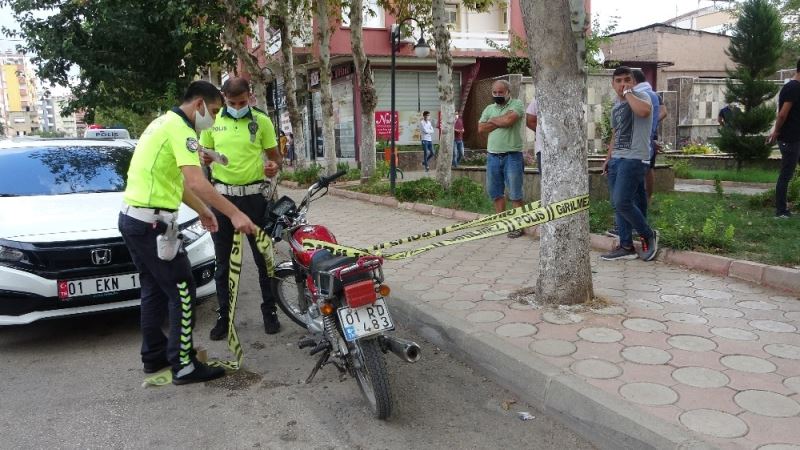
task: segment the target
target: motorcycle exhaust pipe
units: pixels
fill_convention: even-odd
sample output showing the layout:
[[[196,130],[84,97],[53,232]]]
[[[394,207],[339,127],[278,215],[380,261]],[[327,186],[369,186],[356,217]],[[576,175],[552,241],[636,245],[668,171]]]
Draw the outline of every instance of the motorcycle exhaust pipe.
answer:
[[[383,346],[385,349],[392,352],[402,360],[409,363],[415,363],[421,358],[421,350],[418,344],[412,341],[392,336],[383,335],[381,338]]]

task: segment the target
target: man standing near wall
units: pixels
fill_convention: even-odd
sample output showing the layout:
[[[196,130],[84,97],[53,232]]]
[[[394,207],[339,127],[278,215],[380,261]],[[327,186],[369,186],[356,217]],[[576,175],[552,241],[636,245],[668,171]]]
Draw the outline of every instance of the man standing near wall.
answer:
[[[434,129],[429,119],[430,114],[429,111],[424,111],[422,120],[419,123],[419,129],[421,136],[421,142],[423,150],[423,165],[427,173],[429,170],[429,161],[433,156],[433,147],[432,138],[434,131]]]
[[[788,206],[787,197],[788,185],[795,172],[800,156],[800,59],[797,63],[797,71],[794,77],[783,86],[779,94],[779,111],[774,130],[769,137],[769,142],[773,143],[777,140],[782,157],[781,170],[776,185],[776,218],[788,219],[791,215]]]
[[[492,89],[492,95],[495,103],[487,106],[484,110],[479,120],[479,133],[488,133],[487,149],[488,153],[486,186],[489,194],[494,203],[495,212],[499,213],[505,210],[506,202],[504,193],[507,185],[509,192],[508,197],[515,208],[523,205],[522,187],[524,171],[522,128],[525,111],[524,105],[521,100],[511,98],[510,92],[511,84],[503,79],[493,82]],[[517,238],[523,235],[523,230],[516,230],[508,233],[508,238]]]
[[[541,153],[543,142],[538,126],[538,103],[536,99],[533,99],[526,111],[526,124],[527,128],[535,132],[535,140],[534,147],[537,165],[540,175],[540,182],[541,180],[542,169],[541,158]]]
[[[458,165],[464,157],[464,147],[463,138],[465,130],[462,118],[460,116],[459,112],[455,112],[454,133],[454,141],[453,154],[452,167],[458,167]]]
[[[635,83],[630,68],[622,66],[613,71],[612,86],[618,96],[611,114],[612,138],[607,157],[603,166],[603,173],[608,175],[608,182],[611,201],[615,211],[617,225],[619,229],[619,246],[612,251],[601,256],[603,260],[635,259],[637,254],[633,246],[632,228],[638,232],[642,241],[642,253],[637,256],[646,261],[654,259],[657,253],[658,233],[649,226],[646,219],[641,200],[644,194],[644,180],[650,156],[650,141],[652,126],[652,106],[648,95],[643,92],[636,92],[632,89]]]
[[[642,71],[638,69],[633,69],[632,74],[636,83],[633,91],[640,92],[644,92],[649,96],[652,107],[652,117],[653,117],[650,141],[650,159],[648,163],[649,168],[645,177],[645,186],[646,200],[649,205],[654,189],[655,177],[655,164],[657,153],[657,147],[656,140],[659,122],[666,116],[666,109],[661,107],[661,99],[658,94],[654,92],[650,83],[646,81],[646,77]]]

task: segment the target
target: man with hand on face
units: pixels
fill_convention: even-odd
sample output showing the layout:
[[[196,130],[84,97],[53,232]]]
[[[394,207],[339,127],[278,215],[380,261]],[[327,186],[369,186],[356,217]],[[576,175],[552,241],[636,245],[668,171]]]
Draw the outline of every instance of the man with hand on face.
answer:
[[[197,212],[202,225],[212,232],[217,230],[219,217],[223,217],[236,230],[250,234],[258,229],[247,216],[217,192],[204,177],[197,154],[198,150],[197,133],[213,125],[215,114],[220,110],[223,101],[218,89],[206,81],[196,81],[190,84],[184,95],[182,104],[151,122],[141,136],[131,160],[118,227],[140,275],[142,344],[141,353],[145,373],[154,373],[171,365],[174,385],[207,381],[224,375],[223,368],[213,368],[196,360],[192,339],[195,285],[187,253],[182,249],[177,227],[177,211],[182,201]],[[166,318],[169,324],[168,338],[161,330]],[[221,214],[217,218],[206,205],[210,205]]]
[[[249,106],[250,90],[249,82],[242,78],[230,78],[223,86],[222,90],[225,97],[225,106],[216,117],[213,127],[203,132],[199,144],[227,156],[228,165],[213,164],[210,157],[203,155],[204,163],[211,164],[211,178],[216,190],[245,213],[255,224],[262,221],[268,201],[262,192],[264,178],[274,178],[279,172],[281,160],[273,124],[264,112]],[[212,234],[217,261],[215,276],[219,313],[217,321],[210,333],[210,340],[222,340],[227,336],[230,297],[228,284],[230,255],[235,227],[221,212],[215,209],[214,213],[219,223],[218,230]],[[262,298],[261,307],[266,334],[276,334],[280,328],[273,295],[271,291],[264,258],[258,251],[254,235],[248,237],[258,271]]]
[[[658,234],[647,224],[646,213],[645,174],[649,169],[653,108],[647,92],[638,92],[634,90],[635,82],[630,68],[622,66],[615,69],[612,78],[612,87],[618,95],[611,113],[612,137],[607,157],[603,165],[603,173],[607,174],[609,190],[612,205],[615,211],[615,219],[619,232],[619,246],[612,251],[601,256],[603,260],[635,259],[639,257],[645,261],[650,261],[655,258],[658,248]],[[638,232],[642,243],[642,253],[637,255],[633,245],[632,232],[633,228]]]
[[[492,86],[492,95],[495,102],[485,108],[479,120],[479,133],[488,133],[487,186],[488,193],[494,203],[495,212],[499,213],[505,210],[506,202],[504,193],[507,186],[509,191],[508,195],[514,208],[523,206],[523,199],[522,188],[524,169],[522,130],[525,114],[525,108],[521,100],[511,98],[510,93],[511,86],[509,82],[504,80],[496,80]],[[516,230],[508,233],[508,238],[517,238],[523,235],[523,230]]]

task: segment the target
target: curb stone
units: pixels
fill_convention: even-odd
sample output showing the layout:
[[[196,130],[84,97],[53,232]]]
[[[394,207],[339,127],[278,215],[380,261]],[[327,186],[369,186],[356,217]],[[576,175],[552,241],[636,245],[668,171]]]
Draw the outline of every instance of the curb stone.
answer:
[[[435,345],[470,365],[517,395],[524,401],[555,417],[600,448],[617,450],[666,449],[710,449],[714,448],[688,431],[642,412],[623,400],[592,386],[582,379],[545,362],[525,350],[516,347],[489,333],[477,330],[464,320],[452,317],[441,311],[433,310],[404,290],[395,288],[392,294],[392,311],[396,322],[415,331]]]
[[[800,295],[800,270],[779,266],[773,266],[760,263],[704,253],[663,248],[659,252],[657,259],[665,263],[683,266],[695,270],[710,272],[717,275],[739,279],[788,292],[794,295]],[[460,220],[464,220],[459,217],[483,217],[484,215],[464,211],[435,207],[431,205],[419,203],[404,203],[390,204],[385,202],[383,196],[369,195],[355,192],[352,197],[343,189],[331,188],[330,193],[335,196],[367,201],[372,203],[415,211],[415,212]],[[599,251],[611,251],[617,244],[616,238],[590,233],[591,247]],[[538,227],[533,227],[525,230],[526,235],[539,236]]]

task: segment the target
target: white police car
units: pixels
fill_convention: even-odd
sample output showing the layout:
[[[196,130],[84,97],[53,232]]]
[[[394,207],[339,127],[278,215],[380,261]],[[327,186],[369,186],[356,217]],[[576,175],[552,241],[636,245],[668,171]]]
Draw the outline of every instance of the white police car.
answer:
[[[121,206],[127,170],[134,150],[133,144],[120,140],[44,140],[0,141],[0,325],[28,324],[36,320],[138,306],[140,302],[138,274],[117,228],[118,214]],[[179,221],[197,287],[197,297],[204,297],[215,293],[213,278],[215,263],[213,244],[209,233],[203,230],[195,212],[182,204],[179,213]]]

